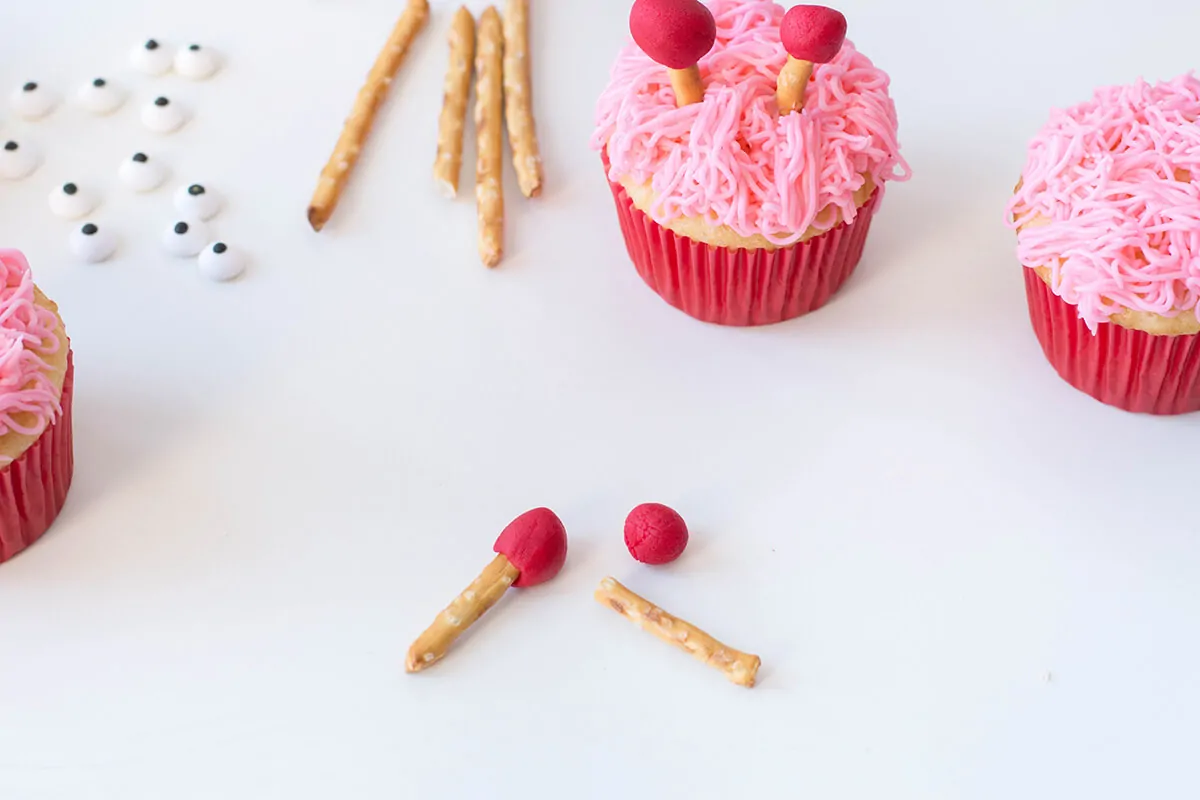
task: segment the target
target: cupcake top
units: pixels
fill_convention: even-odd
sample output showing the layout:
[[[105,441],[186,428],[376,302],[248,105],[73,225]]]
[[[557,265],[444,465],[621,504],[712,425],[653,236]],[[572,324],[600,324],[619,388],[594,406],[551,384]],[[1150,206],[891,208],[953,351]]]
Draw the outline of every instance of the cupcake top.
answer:
[[[890,79],[847,40],[831,62],[816,65],[803,111],[780,116],[776,99],[777,79],[788,58],[779,31],[786,9],[773,2],[758,0],[712,0],[707,4],[716,22],[716,44],[697,64],[705,85],[704,101],[678,108],[667,70],[632,43],[622,49],[598,106],[593,148],[605,151],[610,162],[609,179],[649,185],[655,200],[647,213],[661,225],[683,217],[697,217],[746,237],[762,236],[776,246],[787,246],[802,239],[812,229],[820,233],[857,216],[856,194],[871,184],[881,191],[886,180],[908,178],[910,169],[898,153],[896,109],[887,91]]]
[[[1101,322],[1119,321],[1133,311],[1176,319],[1188,329],[1194,326],[1200,295],[1200,121],[1200,80],[1189,74],[1167,82],[1102,88],[1089,101],[1053,115],[1031,144],[1021,183],[1008,206],[1009,225],[1018,231],[1018,256],[1024,266],[1042,269],[1054,294],[1075,306],[1093,332]]]
[[[37,293],[27,261],[19,251],[0,249],[0,437],[12,434],[28,437],[38,437],[60,414],[61,377],[57,362],[64,361],[59,333],[60,324],[52,305]],[[10,463],[13,458],[0,449],[0,466]]]

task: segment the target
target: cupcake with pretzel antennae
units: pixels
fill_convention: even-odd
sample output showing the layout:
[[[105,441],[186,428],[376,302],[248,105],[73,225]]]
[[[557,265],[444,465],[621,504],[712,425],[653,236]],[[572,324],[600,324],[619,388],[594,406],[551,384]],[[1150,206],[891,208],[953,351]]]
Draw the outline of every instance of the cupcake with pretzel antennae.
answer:
[[[859,262],[869,228],[888,181],[908,179],[910,172],[899,151],[896,110],[888,92],[889,78],[846,39],[846,17],[831,8],[804,5],[790,8],[759,0],[635,0],[629,21],[634,41],[621,52],[597,107],[597,125],[592,143],[604,162],[630,258],[646,283],[672,305],[698,319],[716,324],[743,326],[779,323],[822,307],[843,284]]]

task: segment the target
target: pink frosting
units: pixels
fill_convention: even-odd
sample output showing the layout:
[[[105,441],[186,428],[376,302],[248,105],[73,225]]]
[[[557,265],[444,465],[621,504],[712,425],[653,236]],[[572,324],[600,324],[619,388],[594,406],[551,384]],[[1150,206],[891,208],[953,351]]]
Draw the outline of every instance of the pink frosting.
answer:
[[[60,412],[60,390],[51,379],[52,369],[45,359],[57,353],[62,345],[56,333],[58,322],[53,312],[35,305],[34,284],[28,263],[20,251],[0,249],[0,436],[11,433],[39,436]],[[22,412],[31,413],[35,419],[32,425],[19,425],[13,416]],[[0,455],[0,465],[11,462]]]
[[[760,234],[780,247],[795,243],[810,226],[822,231],[835,225],[839,215],[852,222],[858,214],[853,196],[869,175],[881,192],[886,180],[909,178],[909,168],[899,154],[895,107],[887,92],[890,79],[847,41],[831,63],[817,65],[808,87],[804,112],[780,116],[776,100],[777,77],[788,58],[779,35],[785,9],[773,2],[758,0],[710,0],[717,29],[716,46],[698,63],[706,87],[704,101],[678,109],[666,70],[631,43],[621,52],[598,106],[593,148],[607,148],[612,181],[628,177],[639,183],[650,182],[657,201],[648,213],[660,224],[682,217],[701,217],[747,237]]]
[[[1028,227],[1018,232],[1018,258],[1027,267],[1048,266],[1052,274],[1051,289],[1062,299],[1077,306],[1079,314],[1093,332],[1114,313],[1126,308],[1171,317],[1196,309],[1200,298],[1200,124],[1200,81],[1190,74],[1154,86],[1140,80],[1134,85],[1099,89],[1092,100],[1053,115],[1031,144],[1021,186],[1008,205],[1009,225],[1017,229],[1038,215],[1050,220],[1049,225]]]

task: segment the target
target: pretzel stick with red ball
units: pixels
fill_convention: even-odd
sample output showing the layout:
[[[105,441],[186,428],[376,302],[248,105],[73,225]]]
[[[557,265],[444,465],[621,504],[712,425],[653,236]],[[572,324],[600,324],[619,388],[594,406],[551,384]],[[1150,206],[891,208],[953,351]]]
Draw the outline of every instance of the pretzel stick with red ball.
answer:
[[[828,63],[838,54],[844,42],[847,28],[846,18],[840,12],[826,7],[813,5],[800,5],[792,8],[785,15],[781,25],[781,39],[789,57],[777,80],[777,102],[782,116],[804,108],[807,86],[816,64]]]
[[[567,551],[566,527],[550,509],[540,508],[525,513],[508,525],[495,542],[494,549],[498,554],[476,579],[453,601],[417,639],[408,650],[405,669],[410,673],[419,672],[435,664],[444,657],[453,643],[503,596],[511,585],[520,588],[538,585],[556,577],[564,565]]]
[[[636,0],[631,10],[630,21],[631,34],[640,48],[656,62],[668,68],[671,83],[679,107],[701,102],[704,95],[704,87],[697,64],[712,48],[716,39],[715,21],[709,9],[697,0]]]

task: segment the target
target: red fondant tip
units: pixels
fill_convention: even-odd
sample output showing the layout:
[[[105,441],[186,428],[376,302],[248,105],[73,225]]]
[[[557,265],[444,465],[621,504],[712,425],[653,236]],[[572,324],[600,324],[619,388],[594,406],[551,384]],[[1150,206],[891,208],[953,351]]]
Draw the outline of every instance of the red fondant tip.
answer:
[[[494,551],[504,555],[521,573],[513,585],[519,587],[533,586],[551,580],[560,572],[565,562],[567,550],[567,539],[564,525],[553,512],[545,508],[538,508],[525,513],[514,520],[503,530],[494,545]]]
[[[635,0],[630,15],[630,29],[635,42],[655,61],[671,69],[685,69],[694,65],[713,48],[716,36],[715,21],[710,11],[698,0]]]
[[[847,21],[843,14],[833,9],[815,5],[799,5],[792,8],[786,13],[781,26],[781,38],[787,52],[794,58],[816,64],[830,62],[842,48],[847,29]]]
[[[638,506],[627,517],[624,529],[625,543],[634,559],[642,563],[654,565],[666,564],[678,558],[687,546],[689,536],[686,524],[680,515],[669,507],[660,504],[650,503]]]

